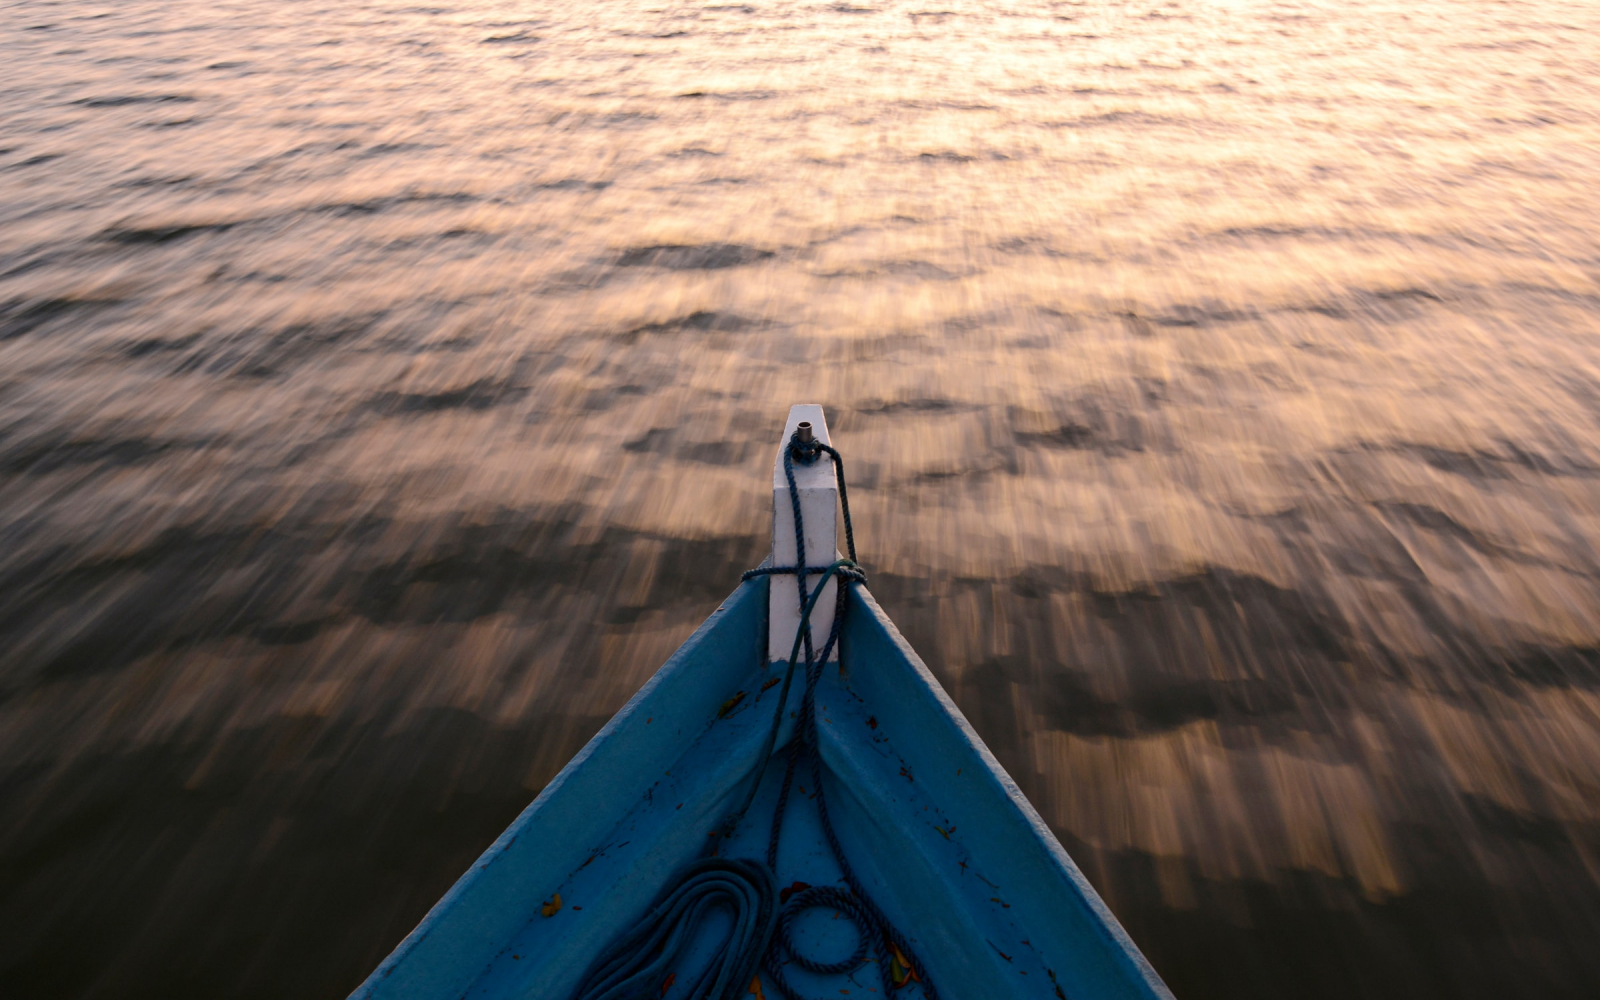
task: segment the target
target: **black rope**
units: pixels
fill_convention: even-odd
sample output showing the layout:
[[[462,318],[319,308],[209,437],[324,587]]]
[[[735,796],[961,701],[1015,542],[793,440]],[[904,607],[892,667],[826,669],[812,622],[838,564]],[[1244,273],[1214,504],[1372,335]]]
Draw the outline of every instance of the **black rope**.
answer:
[[[850,972],[861,965],[869,948],[875,953],[885,996],[894,988],[889,950],[892,946],[916,971],[923,968],[905,939],[866,892],[847,859],[831,822],[822,783],[822,765],[817,743],[815,694],[822,670],[839,639],[847,605],[846,583],[866,580],[858,566],[842,458],[836,450],[814,439],[805,442],[796,432],[785,451],[784,462],[796,534],[796,567],[763,567],[766,573],[792,572],[796,576],[801,619],[771,737],[775,737],[800,646],[804,645],[806,682],[785,773],[774,812],[766,859],[769,868],[776,873],[783,820],[797,767],[803,759],[809,762],[816,806],[827,843],[849,891],[834,887],[812,887],[795,894],[784,906],[763,968],[782,996],[800,1000],[782,970],[787,959],[814,973],[833,974]],[[814,653],[809,614],[827,582],[827,576],[807,595],[803,519],[793,463],[812,464],[824,453],[833,457],[849,556],[822,570],[826,574],[839,575],[833,623],[819,656]],[[834,909],[854,926],[858,936],[858,947],[848,959],[835,963],[817,963],[794,949],[790,932],[794,920],[803,912],[820,906]],[[922,980],[924,995],[937,1000],[937,992],[923,969]]]
[[[848,862],[828,814],[816,728],[815,694],[822,670],[839,641],[847,604],[846,585],[867,579],[858,565],[842,459],[835,449],[814,439],[803,441],[797,431],[784,450],[784,463],[796,534],[796,566],[764,566],[742,573],[742,582],[760,576],[795,575],[801,616],[770,727],[744,802],[713,831],[703,856],[678,871],[634,929],[613,941],[588,972],[574,1000],[630,1000],[661,995],[672,962],[693,939],[705,912],[716,907],[733,912],[734,926],[715,960],[703,971],[688,994],[691,1000],[737,1000],[759,964],[782,997],[801,1000],[782,970],[789,961],[815,974],[845,974],[861,966],[870,950],[876,957],[885,996],[896,987],[891,966],[891,948],[919,977],[926,998],[937,1000],[937,992],[907,941],[865,891]],[[809,762],[819,817],[827,842],[847,887],[825,886],[804,888],[778,907],[771,906],[783,820],[796,771],[802,761]],[[774,811],[765,860],[715,858],[719,840],[732,835],[752,805],[775,746],[796,668],[803,661],[805,684],[781,788]],[[824,566],[805,566],[804,524],[793,464],[813,465],[824,452],[834,461],[849,557]],[[816,961],[794,949],[792,926],[801,913],[817,908],[830,908],[850,922],[857,932],[857,946],[848,958],[830,963]],[[814,648],[810,618],[829,580],[837,579],[834,620],[819,654]],[[822,577],[808,595],[805,581],[810,575]]]
[[[813,465],[821,453],[826,453],[832,457],[835,467],[846,537],[848,557],[853,564],[857,560],[842,457],[838,451],[814,438],[808,441],[801,441],[798,431],[791,439],[785,453],[785,468],[796,518],[797,542],[800,536],[801,519],[799,515],[798,493],[791,464],[797,460],[803,465]],[[803,562],[803,545],[796,548]]]

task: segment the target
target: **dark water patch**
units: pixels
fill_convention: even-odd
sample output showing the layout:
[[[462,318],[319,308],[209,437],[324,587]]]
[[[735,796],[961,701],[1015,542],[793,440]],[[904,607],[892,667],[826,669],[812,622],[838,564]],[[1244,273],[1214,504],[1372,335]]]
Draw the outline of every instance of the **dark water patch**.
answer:
[[[1504,670],[1504,682],[1498,685],[1500,689],[1515,696],[1522,694],[1517,685],[1531,685],[1538,688],[1600,690],[1600,648],[1585,646],[1541,646],[1530,644],[1519,644],[1499,657],[1495,666]]]
[[[1404,827],[1398,831],[1401,854],[1420,861],[1414,886],[1395,897],[1374,901],[1356,879],[1301,868],[1284,870],[1271,882],[1258,878],[1209,878],[1197,862],[1130,850],[1109,851],[1057,829],[1060,840],[1111,905],[1176,996],[1192,1000],[1230,1000],[1243,995],[1331,1000],[1402,995],[1450,997],[1459,1000],[1527,1000],[1585,996],[1600,976],[1600,957],[1584,943],[1600,930],[1600,918],[1572,832],[1556,843],[1529,845],[1527,870],[1516,882],[1493,876],[1506,859],[1495,858],[1491,867],[1473,863],[1471,829],[1449,834],[1441,843],[1432,828]],[[1505,935],[1503,923],[1509,912],[1528,922],[1529,939]],[[1539,961],[1529,964],[1525,951],[1532,939],[1541,942]],[[1190,897],[1184,905],[1170,905],[1175,881]],[[1591,842],[1598,832],[1584,829],[1576,835]]]
[[[928,281],[949,281],[971,276],[972,272],[955,272],[928,261],[916,260],[891,260],[875,262],[855,267],[815,273],[816,277],[826,279],[842,279],[865,280],[889,277],[897,277]]]
[[[1533,115],[1521,117],[1491,117],[1483,119],[1485,124],[1507,127],[1526,128],[1541,128],[1568,124],[1564,119],[1551,115]]]
[[[685,438],[677,428],[657,427],[636,438],[623,442],[622,449],[632,453],[661,455],[688,462],[718,466],[734,466],[744,464],[758,450],[750,441],[730,441],[725,439],[697,440]]]
[[[974,162],[978,157],[946,150],[935,152],[925,152],[918,154],[917,159],[926,163],[940,162],[957,163],[967,163]]]
[[[1123,395],[1088,393],[1055,399],[1049,410],[1008,407],[1006,424],[1014,441],[1019,445],[1098,451],[1109,458],[1154,449],[1169,451],[1176,447],[1171,430],[1156,413],[1162,400],[1159,389],[1144,387]]]
[[[644,128],[659,120],[659,116],[653,113],[638,111],[621,111],[599,116],[594,116],[588,120],[601,127],[624,128]]]
[[[587,190],[596,191],[603,190],[611,186],[613,182],[609,181],[586,181],[575,178],[568,178],[557,181],[543,182],[534,186],[538,190]]]
[[[1280,587],[1263,578],[1220,567],[1210,567],[1202,572],[1152,584],[1142,590],[1088,592],[1095,613],[1114,627],[1121,636],[1139,645],[1162,642],[1175,622],[1161,619],[1167,605],[1183,606],[1202,612],[1222,646],[1221,663],[1250,664],[1262,655],[1283,656],[1292,651],[1328,662],[1348,662],[1353,659],[1350,628],[1334,607],[1313,594]],[[1152,672],[1177,668],[1177,663],[1164,667],[1161,651],[1148,645]],[[1287,678],[1291,684],[1304,672],[1286,669],[1257,672],[1259,676]]]
[[[304,621],[288,622],[262,625],[252,631],[252,639],[264,646],[286,646],[303,644],[312,640],[326,627],[334,624],[341,620],[336,615]]]
[[[1401,442],[1384,448],[1368,445],[1371,450],[1386,450],[1416,459],[1433,468],[1469,479],[1486,480],[1503,480],[1512,478],[1512,474],[1496,456],[1482,451],[1464,451],[1417,443]]]
[[[398,142],[394,143],[378,143],[363,149],[359,155],[363,157],[372,157],[421,152],[439,148],[437,145],[417,142]]]
[[[1553,458],[1527,449],[1502,438],[1499,452],[1483,449],[1461,450],[1413,442],[1397,442],[1385,445],[1367,444],[1361,447],[1369,451],[1386,451],[1416,459],[1433,468],[1466,478],[1484,481],[1517,479],[1520,469],[1547,476],[1585,479],[1600,478],[1600,467],[1581,459]]]
[[[907,98],[894,101],[894,106],[914,110],[992,111],[998,110],[997,106],[985,103],[965,102],[950,100],[923,100]]]
[[[773,258],[775,252],[740,244],[710,243],[699,245],[685,245],[671,244],[640,247],[626,250],[616,260],[616,265],[622,267],[646,266],[675,270],[708,270],[738,267]]]
[[[544,520],[519,521],[512,512],[504,512],[494,523],[461,525],[425,549],[365,571],[352,580],[354,613],[373,622],[470,622],[554,592],[610,592],[624,583],[627,553],[640,543],[659,546],[656,572],[640,607],[659,607],[663,603],[694,600],[713,607],[726,595],[729,580],[736,581],[752,554],[751,540],[742,537],[701,540],[660,538],[609,528],[598,542],[573,543],[571,522]]]
[[[583,741],[605,720],[547,720],[531,726],[495,727],[461,710],[431,709],[399,722],[392,703],[372,721],[357,723],[291,716],[217,736],[213,746],[176,742],[77,756],[57,770],[5,771],[0,792],[15,810],[0,849],[0,876],[8,914],[30,913],[0,947],[0,975],[14,997],[90,995],[97,987],[142,1000],[175,995],[337,997],[353,989],[532,798],[522,782],[560,744]],[[85,961],[81,941],[96,939],[101,959]],[[151,900],[162,900],[163,920],[150,921]]]
[[[915,473],[910,479],[911,484],[919,486],[928,485],[939,487],[953,480],[962,480],[969,484],[975,484],[991,477],[995,470],[993,463],[978,464],[974,463],[956,467],[943,467],[921,470]],[[1014,475],[1018,470],[1013,463],[1006,469]]]
[[[14,254],[0,255],[0,278],[11,278],[58,264],[64,259],[71,256],[71,251],[54,242],[25,248]],[[2,330],[7,306],[0,303],[0,330]],[[6,338],[0,332],[0,342]]]
[[[1012,237],[993,244],[993,248],[999,252],[1014,255],[1036,255],[1048,258],[1077,260],[1093,262],[1101,262],[1105,259],[1100,255],[1085,251],[1063,250],[1046,240],[1037,238]]]
[[[494,242],[498,235],[469,227],[453,227],[443,231],[381,241],[382,249],[389,251],[403,251],[423,247],[437,248],[449,242],[464,241],[472,248],[456,251],[463,256],[474,254],[484,247]],[[282,281],[281,276],[269,276],[257,274],[240,275],[240,280]]]
[[[316,206],[311,211],[344,216],[375,215],[396,207],[418,204],[464,205],[482,201],[478,196],[464,192],[439,192],[435,193],[409,192],[403,194],[350,201],[328,203]]]
[[[1497,841],[1513,844],[1518,843],[1546,851],[1571,846],[1567,826],[1555,817],[1528,810],[1511,809],[1484,796],[1465,792],[1460,799],[1474,826],[1492,835]],[[1531,787],[1527,790],[1537,793],[1537,787]]]
[[[695,99],[709,99],[718,101],[731,102],[763,101],[772,99],[780,95],[776,91],[756,89],[739,91],[734,90],[726,91],[716,91],[694,90],[680,93],[673,95],[676,100]]]
[[[64,158],[66,154],[56,153],[44,153],[35,155],[4,167],[5,170],[17,170],[46,164]]]
[[[1214,239],[1245,241],[1253,240],[1336,241],[1382,238],[1403,241],[1408,238],[1407,234],[1354,229],[1342,227],[1279,225],[1259,225],[1244,227],[1229,227],[1205,235],[1201,240]]]
[[[949,413],[970,411],[981,408],[975,405],[941,397],[918,397],[895,400],[869,399],[864,400],[853,408],[856,413],[872,416],[894,416],[909,413]]]
[[[239,223],[229,222],[191,223],[163,225],[116,227],[105,230],[100,234],[102,239],[115,244],[130,246],[167,244],[194,236],[226,232],[234,228]]]
[[[9,640],[0,652],[0,688],[9,694],[30,686],[115,671],[147,654],[194,638],[197,621],[212,611],[225,616],[205,627],[221,632],[253,625],[232,615],[240,610],[237,594],[231,601],[210,593],[216,568],[230,561],[248,562],[251,553],[273,547],[274,535],[239,529],[212,533],[189,528],[171,528],[147,544],[113,557],[75,561],[72,546],[64,545],[28,561],[7,568],[0,608],[0,636]]]
[[[0,304],[0,343],[33,333],[56,321],[120,305],[124,300],[117,298],[74,297],[67,296],[38,299],[14,299]],[[13,269],[12,273],[29,268]]]
[[[936,638],[948,617],[974,605],[995,611],[972,623],[965,650],[989,650],[974,662],[946,665],[930,660],[942,677],[958,666],[951,690],[993,747],[1021,734],[1014,702],[989,696],[995,690],[1016,689],[1046,728],[1086,736],[1130,737],[1170,731],[1204,719],[1249,726],[1261,737],[1291,742],[1308,729],[1335,734],[1328,712],[1351,703],[1346,665],[1358,660],[1358,639],[1335,605],[1317,592],[1282,587],[1260,577],[1218,566],[1124,590],[1104,590],[1089,574],[1041,564],[1003,584],[986,580],[932,581],[874,572],[873,589],[916,648],[937,649]],[[1097,673],[1113,665],[1118,679],[1115,699],[1098,692]],[[1068,622],[1058,621],[1062,607],[1080,608]]]
[[[1052,730],[1088,737],[1132,738],[1175,730],[1199,721],[1233,721],[1249,719],[1252,726],[1265,727],[1274,716],[1298,726],[1303,693],[1276,678],[1186,678],[1170,675],[1157,682],[1147,682],[1125,697],[1109,701],[1095,694],[1088,677],[1079,669],[1047,673],[1047,680],[1030,693],[1030,706]],[[972,678],[963,677],[963,684],[975,691],[984,685],[1013,684],[1030,676],[1020,664],[1006,671],[978,671]]]
[[[681,148],[665,155],[672,158],[705,157],[721,157],[723,154],[707,149],[695,146]]]
[[[611,528],[599,540],[573,543],[573,520],[504,510],[489,522],[441,524],[428,542],[398,557],[364,558],[361,549],[381,537],[386,520],[354,524],[336,542],[348,548],[339,571],[314,595],[304,593],[308,562],[321,558],[333,540],[315,525],[262,529],[247,525],[212,530],[196,526],[171,527],[140,546],[112,556],[86,559],[66,544],[4,568],[0,581],[0,689],[7,695],[42,685],[119,671],[149,654],[186,649],[229,636],[251,637],[270,646],[309,640],[329,623],[355,617],[380,625],[469,622],[510,609],[536,615],[540,602],[565,593],[613,593],[626,582],[629,552],[642,543],[656,546],[662,554],[649,597],[652,606],[684,600],[714,608],[755,554],[755,542],[742,536],[704,540],[664,539]],[[310,616],[303,611],[310,595],[321,612]],[[721,462],[727,457],[707,454],[700,459]]]
[[[745,90],[715,91],[708,94],[712,99],[727,102],[750,102],[770,100],[779,96],[778,91],[759,89]]]
[[[1403,522],[1455,541],[1485,556],[1526,565],[1548,565],[1547,561],[1533,556],[1515,547],[1501,544],[1464,525],[1443,511],[1426,504],[1406,502],[1381,501],[1374,504],[1377,509]]]
[[[201,367],[213,374],[250,379],[270,379],[280,376],[329,353],[349,349],[378,332],[389,313],[380,311],[368,313],[295,323],[276,328],[255,328],[207,339],[213,346],[191,354],[191,365]]]
[[[1095,439],[1095,431],[1086,425],[1068,421],[1042,431],[1018,431],[1015,435],[1017,442],[1025,446],[1032,445],[1070,449],[1083,449],[1091,447]]]
[[[120,182],[116,186],[120,188],[140,189],[170,187],[181,187],[192,183],[199,179],[197,174],[176,174],[174,175],[149,175],[135,178]]]
[[[589,414],[605,413],[633,398],[648,396],[659,389],[666,380],[659,375],[652,385],[629,382],[591,390],[585,394],[580,405],[580,411]]]
[[[708,441],[686,442],[677,449],[676,455],[686,461],[725,467],[745,464],[748,458],[759,450],[750,442],[735,442],[724,440],[712,440]]]
[[[209,439],[190,440],[135,436],[82,438],[60,433],[29,438],[23,442],[9,443],[0,438],[0,473],[16,475],[44,475],[70,468],[91,467],[106,469],[146,464],[176,452],[204,449],[216,443]]]
[[[687,315],[663,321],[644,324],[628,329],[621,334],[622,339],[631,343],[647,335],[689,332],[739,332],[753,328],[759,324],[737,314],[706,310],[698,310]]]
[[[480,40],[482,44],[493,45],[516,43],[526,43],[542,41],[542,37],[527,31],[515,31],[487,36]]]
[[[1170,127],[1174,126],[1197,127],[1199,123],[1188,119],[1182,119],[1140,111],[1112,111],[1068,119],[1040,122],[1041,127],[1052,129],[1086,129],[1119,126],[1152,127]]]
[[[1419,287],[1402,287],[1404,288],[1376,290],[1366,293],[1377,301],[1386,302],[1409,300],[1417,300],[1435,302],[1440,302],[1444,299],[1435,292]]]
[[[1114,313],[1137,330],[1150,326],[1176,328],[1202,328],[1246,322],[1259,318],[1254,312],[1229,308],[1219,303],[1194,305],[1178,303],[1158,312],[1146,313],[1127,311]]]
[[[384,414],[407,415],[429,414],[450,410],[482,411],[520,401],[529,395],[528,387],[509,384],[501,380],[483,378],[461,387],[433,392],[385,392],[372,397],[367,404],[370,408]]]
[[[80,106],[94,108],[110,108],[149,104],[194,103],[199,99],[191,95],[173,94],[158,94],[154,95],[122,95],[80,99],[70,103]]]
[[[1283,308],[1282,312],[1293,313],[1305,313],[1338,320],[1347,320],[1352,319],[1354,315],[1351,309],[1344,305],[1337,302],[1328,302],[1324,301],[1293,305]]]
[[[1349,289],[1335,300],[1292,306],[1283,311],[1315,313],[1338,319],[1358,318],[1371,322],[1390,324],[1402,322],[1420,315],[1427,304],[1443,304],[1446,300],[1437,293],[1422,288],[1368,289]]]

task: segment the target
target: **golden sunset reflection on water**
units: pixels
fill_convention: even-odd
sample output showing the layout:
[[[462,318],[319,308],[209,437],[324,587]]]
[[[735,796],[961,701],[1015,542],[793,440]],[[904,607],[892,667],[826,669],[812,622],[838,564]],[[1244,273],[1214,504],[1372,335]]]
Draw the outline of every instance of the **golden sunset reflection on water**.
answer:
[[[344,996],[760,558],[768,542],[769,464],[790,402],[820,401],[844,456],[870,586],[1179,997],[1592,997],[1600,986],[1600,70],[1600,6],[1581,2],[775,3],[61,2],[0,7],[0,828],[0,993],[9,996]]]

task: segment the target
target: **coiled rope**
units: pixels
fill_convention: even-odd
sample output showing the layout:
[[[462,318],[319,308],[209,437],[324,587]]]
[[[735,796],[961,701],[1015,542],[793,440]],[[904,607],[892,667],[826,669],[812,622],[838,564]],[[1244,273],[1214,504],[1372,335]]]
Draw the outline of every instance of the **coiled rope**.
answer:
[[[796,669],[803,653],[805,684],[764,861],[703,856],[678,871],[633,929],[614,940],[587,974],[573,1000],[655,1000],[665,994],[671,969],[711,911],[721,908],[733,916],[733,929],[686,995],[693,1000],[735,1000],[746,993],[759,965],[783,997],[802,1000],[783,972],[788,961],[816,975],[845,974],[859,968],[871,950],[878,963],[884,996],[897,986],[892,969],[902,962],[910,971],[924,968],[909,945],[863,888],[845,856],[828,814],[817,742],[815,692],[824,665],[838,643],[847,603],[846,584],[865,582],[856,554],[842,458],[834,448],[795,432],[783,454],[796,534],[796,566],[761,567],[742,574],[745,581],[760,575],[795,575],[801,614],[775,710],[753,778],[742,803],[713,832],[706,852],[714,856],[719,840],[732,835],[751,806],[773,752]],[[793,894],[781,908],[773,906],[779,843],[791,787],[801,761],[808,761],[822,830],[847,887],[811,886]],[[812,465],[825,453],[835,464],[849,557],[822,567],[805,567],[804,525],[793,464]],[[858,941],[850,957],[832,963],[816,961],[795,949],[791,929],[800,915],[818,907],[834,910],[854,926]],[[839,578],[833,624],[820,652],[815,649],[809,619],[829,580]],[[938,1000],[934,986],[924,970],[918,977],[928,1000]],[[808,595],[806,577],[822,576]]]
[[[587,975],[576,996],[589,1000],[654,1000],[664,993],[662,986],[712,910],[721,909],[732,912],[734,924],[717,950],[721,960],[710,963],[687,992],[690,997],[732,1000],[747,989],[775,928],[777,887],[771,869],[754,860],[700,858],[683,869],[632,930],[615,940]]]

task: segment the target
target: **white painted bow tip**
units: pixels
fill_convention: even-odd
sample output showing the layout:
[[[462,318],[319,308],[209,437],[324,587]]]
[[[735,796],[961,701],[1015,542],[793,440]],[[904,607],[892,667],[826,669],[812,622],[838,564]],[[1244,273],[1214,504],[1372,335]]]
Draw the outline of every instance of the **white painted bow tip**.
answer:
[[[837,558],[837,520],[838,486],[833,463],[825,457],[809,465],[793,463],[792,467],[804,530],[805,567],[825,567]],[[773,533],[772,566],[798,565],[794,510],[784,458],[791,440],[796,434],[832,446],[822,406],[815,404],[797,404],[791,407],[775,459],[773,482]],[[768,661],[787,661],[800,622],[801,598],[793,576],[781,574],[770,577]],[[830,580],[811,615],[811,627],[816,647],[821,646],[832,628],[837,580]],[[820,574],[806,577],[807,593],[820,581]],[[829,659],[838,659],[836,648]]]

